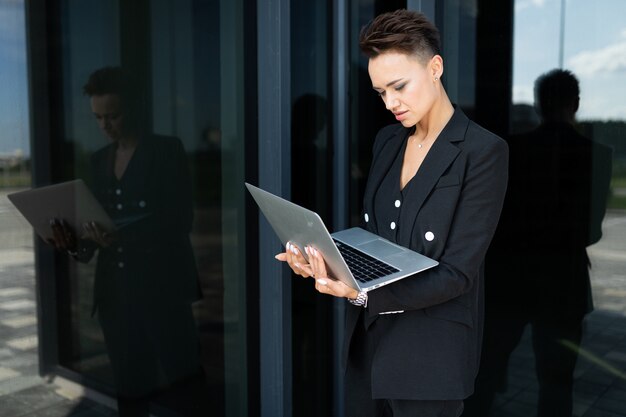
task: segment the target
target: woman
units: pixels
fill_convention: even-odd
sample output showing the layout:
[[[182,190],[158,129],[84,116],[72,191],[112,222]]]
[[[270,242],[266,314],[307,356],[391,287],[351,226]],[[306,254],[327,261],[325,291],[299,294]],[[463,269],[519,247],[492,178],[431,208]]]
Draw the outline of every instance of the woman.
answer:
[[[315,278],[318,292],[348,299],[344,360],[346,372],[346,412],[354,416],[459,416],[463,409],[463,399],[471,394],[479,362],[483,314],[483,261],[498,220],[506,188],[508,151],[504,141],[470,121],[459,108],[451,103],[441,82],[444,66],[439,50],[438,30],[421,13],[399,10],[378,16],[361,31],[360,47],[369,59],[368,69],[373,88],[400,123],[385,127],[377,135],[373,148],[373,159],[364,195],[363,223],[367,230],[439,261],[437,267],[366,293],[360,293],[328,275],[322,253],[314,248],[297,248],[290,244],[277,258],[288,263],[297,275]]]
[[[186,154],[180,139],[145,133],[142,125],[141,108],[138,104],[137,88],[119,67],[106,67],[93,72],[84,87],[84,92],[90,99],[91,109],[102,132],[110,142],[92,155],[90,189],[118,227],[115,233],[103,230],[93,222],[85,223],[79,239],[59,220],[52,225],[55,236],[53,244],[82,262],[87,262],[98,252],[94,288],[94,310],[98,315],[114,375],[120,416],[148,416],[150,395],[200,372],[199,345],[190,304],[199,297],[196,265],[189,237],[193,218],[191,186]]]

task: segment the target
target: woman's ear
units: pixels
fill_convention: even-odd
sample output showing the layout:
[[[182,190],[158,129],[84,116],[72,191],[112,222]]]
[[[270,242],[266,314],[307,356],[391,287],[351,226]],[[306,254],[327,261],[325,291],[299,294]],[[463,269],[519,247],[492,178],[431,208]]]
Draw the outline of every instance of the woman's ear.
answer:
[[[443,58],[439,55],[434,55],[431,59],[429,63],[429,70],[431,74],[431,76],[433,80],[440,79],[443,73]]]

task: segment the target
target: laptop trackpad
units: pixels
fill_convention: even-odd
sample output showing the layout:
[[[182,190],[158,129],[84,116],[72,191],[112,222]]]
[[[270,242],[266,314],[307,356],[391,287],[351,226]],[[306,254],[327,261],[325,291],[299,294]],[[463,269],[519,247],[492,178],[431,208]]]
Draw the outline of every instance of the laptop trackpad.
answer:
[[[394,254],[402,252],[402,249],[381,240],[374,240],[357,246],[358,248],[363,251],[374,255],[379,258],[385,258]]]

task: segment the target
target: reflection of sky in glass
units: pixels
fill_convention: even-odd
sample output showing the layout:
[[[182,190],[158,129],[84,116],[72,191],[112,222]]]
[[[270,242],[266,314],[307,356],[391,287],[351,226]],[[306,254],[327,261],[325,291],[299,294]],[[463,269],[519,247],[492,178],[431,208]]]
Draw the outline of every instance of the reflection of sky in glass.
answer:
[[[581,107],[578,114],[580,119],[626,119],[626,22],[623,18],[626,13],[626,0],[602,0],[591,2],[584,0],[566,0],[564,39],[564,67],[574,72],[581,82]],[[26,52],[24,0],[0,0],[0,154],[13,153],[17,150],[29,155],[29,139]],[[515,0],[513,102],[532,104],[534,79],[541,74],[558,66],[561,0]]]
[[[0,5],[0,112],[0,154],[13,153],[19,151],[25,154],[29,154],[28,96],[27,83],[26,50],[24,4],[23,0],[1,0]]]
[[[578,114],[578,119],[626,119],[626,36],[626,22],[623,17],[626,13],[626,2],[622,0],[603,0],[591,2],[584,0],[565,0],[564,55],[564,68],[572,71],[579,79],[581,87],[581,105]],[[532,104],[534,80],[541,74],[559,66],[559,52],[561,0],[515,0],[515,9],[513,89],[513,102]]]

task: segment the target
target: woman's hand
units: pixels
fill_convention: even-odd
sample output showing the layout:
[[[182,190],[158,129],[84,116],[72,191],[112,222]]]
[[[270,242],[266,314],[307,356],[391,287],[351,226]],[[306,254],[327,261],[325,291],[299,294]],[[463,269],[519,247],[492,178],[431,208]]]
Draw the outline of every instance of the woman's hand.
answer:
[[[69,253],[71,255],[76,255],[78,247],[78,243],[75,232],[65,220],[54,218],[49,220],[53,236],[45,241],[56,248],[57,250]],[[102,247],[107,247],[111,245],[115,239],[114,235],[105,231],[101,226],[94,222],[85,222],[82,226],[82,233],[80,238],[90,240]]]
[[[326,265],[322,253],[318,250],[312,247],[307,247],[305,250],[309,256],[311,275],[316,278],[316,284],[315,286],[318,292],[330,295],[337,297],[355,299],[358,295],[358,291],[348,286],[342,282],[327,275]]]
[[[83,223],[83,233],[82,238],[92,241],[101,247],[108,247],[114,242],[115,238],[113,234],[106,231],[97,223],[92,221]]]
[[[66,221],[62,219],[52,218],[49,222],[53,234],[52,238],[46,240],[47,243],[55,247],[57,250],[71,253],[75,253],[77,248],[77,243],[76,236],[72,228],[68,225]]]
[[[275,256],[276,259],[283,262],[287,262],[289,266],[295,274],[306,278],[311,276],[311,271],[310,266],[302,253],[299,248],[290,242],[287,242],[286,247],[286,251]]]
[[[313,277],[316,281],[315,287],[318,292],[338,297],[352,298],[353,299],[357,297],[358,291],[327,275],[326,265],[322,253],[318,250],[309,246],[304,248],[309,259],[309,263],[300,250],[294,245],[288,242],[286,246],[286,252],[276,255],[276,259],[288,263],[292,270],[298,275],[305,277]]]

